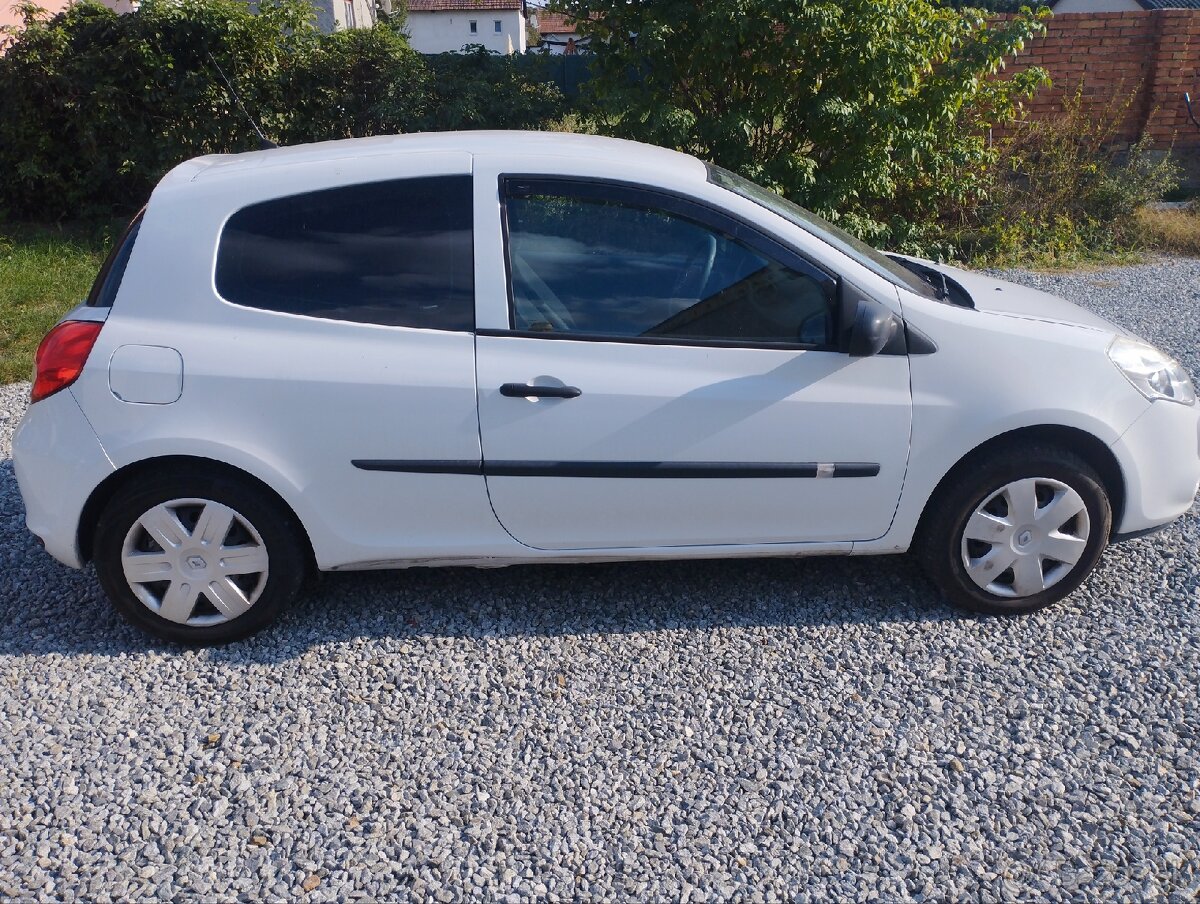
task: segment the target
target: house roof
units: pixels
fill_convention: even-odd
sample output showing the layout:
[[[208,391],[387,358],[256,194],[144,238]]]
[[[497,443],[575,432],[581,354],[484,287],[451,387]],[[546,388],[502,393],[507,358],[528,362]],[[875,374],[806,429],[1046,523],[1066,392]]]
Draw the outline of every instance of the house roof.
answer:
[[[408,0],[407,7],[409,12],[426,12],[457,11],[461,12],[499,10],[521,10],[523,5],[523,0]]]
[[[1200,0],[1136,0],[1142,8],[1147,10],[1170,9],[1193,9],[1200,10]]]
[[[543,10],[536,11],[538,25],[537,26],[539,34],[574,34],[577,30],[575,18],[561,13],[554,13]]]

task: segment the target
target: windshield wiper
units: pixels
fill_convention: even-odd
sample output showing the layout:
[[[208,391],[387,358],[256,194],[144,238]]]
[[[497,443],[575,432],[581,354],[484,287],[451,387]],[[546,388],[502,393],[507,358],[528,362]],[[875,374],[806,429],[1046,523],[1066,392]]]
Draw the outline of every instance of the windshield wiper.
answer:
[[[890,258],[918,276],[932,288],[937,300],[958,306],[973,308],[974,303],[969,294],[960,284],[939,270],[899,256],[889,255]]]

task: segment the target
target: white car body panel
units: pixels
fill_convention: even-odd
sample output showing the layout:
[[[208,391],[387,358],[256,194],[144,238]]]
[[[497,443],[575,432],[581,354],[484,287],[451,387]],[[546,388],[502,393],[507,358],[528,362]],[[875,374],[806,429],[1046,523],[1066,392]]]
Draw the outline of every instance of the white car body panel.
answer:
[[[47,552],[60,562],[74,568],[81,568],[84,563],[77,545],[76,529],[85,505],[94,488],[111,475],[115,469],[70,391],[58,393],[42,401],[22,420],[13,436],[14,470],[26,509],[26,523],[31,532],[42,539]]]
[[[1126,534],[1146,531],[1173,520],[1191,507],[1200,483],[1200,426],[1195,417],[1195,409],[1168,403],[1154,403],[1143,413],[1112,446],[1126,480],[1126,501],[1120,530]],[[1159,467],[1146,467],[1146,462],[1157,462]]]
[[[183,382],[183,359],[177,349],[167,347],[148,345],[122,345],[114,351],[109,361],[109,388],[113,395],[121,402],[164,405],[176,402],[182,396]]]
[[[858,551],[896,551],[908,548],[926,501],[944,475],[964,456],[992,438],[1020,428],[1053,425],[1078,429],[1111,446],[1150,405],[1115,369],[1104,353],[1114,333],[1034,318],[966,309],[903,294],[907,323],[936,339],[939,348],[934,354],[910,356],[913,386],[913,436],[910,469],[893,529],[881,543],[864,545]],[[1121,532],[1133,529],[1121,523]]]
[[[476,342],[483,457],[488,461],[619,462],[866,462],[880,465],[880,476],[830,479],[725,478],[709,479],[488,476],[488,488],[496,515],[513,536],[530,547],[559,550],[849,541],[876,538],[887,531],[896,507],[907,461],[910,403],[906,357],[856,359],[830,352],[664,345],[483,335]],[[651,185],[728,210],[782,238],[834,272],[852,272],[857,284],[870,286],[882,301],[898,311],[895,288],[802,231],[783,231],[775,214],[707,183],[705,168],[694,160],[663,153],[634,171],[620,154],[594,157],[478,154],[475,161],[475,227],[477,323],[480,329],[506,330],[510,322],[498,185],[503,175],[565,176]],[[506,398],[497,391],[503,383],[528,381],[579,386],[583,395],[571,400]]]
[[[879,465],[879,476],[811,478],[733,477],[710,479],[675,478],[487,476],[495,514],[513,536],[532,547],[557,549],[847,541],[878,538],[888,530],[899,498],[907,459],[910,409],[907,356],[852,359],[834,352],[669,346],[509,337],[481,336],[478,340],[479,401],[484,454],[487,461],[722,463],[865,463]],[[509,382],[561,383],[582,389],[578,399],[513,398],[500,395],[499,386]]]
[[[800,226],[709,182],[701,162],[676,152],[590,136],[522,133],[448,133],[345,141],[189,161],[165,176],[152,196],[113,310],[83,308],[67,317],[107,321],[77,383],[31,407],[14,439],[14,456],[30,527],[59,561],[80,567],[80,516],[92,491],[113,471],[167,456],[205,457],[252,475],[275,491],[302,521],[321,569],[729,556],[899,552],[907,548],[930,495],[947,472],[971,450],[1006,431],[1049,424],[1084,431],[1111,449],[1125,479],[1127,500],[1117,531],[1138,531],[1170,520],[1188,509],[1200,475],[1197,407],[1144,399],[1104,354],[1118,328],[1058,298],[945,268],[980,298],[974,311],[908,294]],[[859,358],[828,352],[552,341],[495,335],[510,325],[497,179],[503,173],[621,180],[683,194],[749,221],[894,312],[938,346],[932,354]],[[415,175],[473,174],[476,327],[486,335],[323,320],[232,305],[216,294],[213,270],[221,228],[228,216],[256,200]],[[491,460],[709,462],[876,462],[879,477],[836,479],[666,479],[484,478],[484,454]],[[540,377],[579,386],[584,395],[571,400],[500,398],[498,386]],[[363,459],[476,462],[476,474],[361,470],[351,462]],[[179,372],[166,352],[118,352],[134,346],[176,351],[182,361],[182,391],[171,401]]]
[[[1088,327],[1106,333],[1125,332],[1100,316],[1060,297],[1035,289],[1010,283],[982,274],[943,264],[914,259],[943,272],[958,281],[970,294],[977,310],[986,312],[1003,314],[1046,322]]]
[[[191,454],[227,463],[264,481],[294,509],[308,532],[319,568],[399,558],[506,551],[513,544],[492,515],[481,475],[399,474],[358,470],[350,462],[367,457],[480,460],[474,373],[474,337],[469,333],[419,330],[317,319],[238,306],[219,299],[212,279],[220,223],[241,206],[299,190],[289,169],[255,168],[253,181],[225,178],[218,167],[199,171],[208,184],[199,192],[166,183],[165,197],[153,196],[121,289],[119,329],[104,328],[79,382],[73,388],[119,467],[155,457]],[[167,337],[184,359],[184,392],[176,403],[166,406],[132,405],[117,399],[97,373],[118,345],[153,344]],[[344,161],[302,163],[304,189],[411,175],[470,174],[471,157],[463,153],[427,153],[403,157],[371,156],[349,168]],[[186,205],[188,228],[210,235],[208,244],[180,243],[173,229],[185,227],[175,204]]]

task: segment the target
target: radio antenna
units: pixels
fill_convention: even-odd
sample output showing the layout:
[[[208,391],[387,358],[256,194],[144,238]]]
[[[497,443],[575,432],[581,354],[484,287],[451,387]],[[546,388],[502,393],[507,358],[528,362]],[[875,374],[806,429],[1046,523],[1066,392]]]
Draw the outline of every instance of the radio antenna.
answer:
[[[237,92],[216,61],[210,51],[206,51],[209,60],[224,83],[233,101],[252,127],[260,141],[260,149],[278,148],[277,144],[269,140],[262,131],[258,124],[246,108]]]

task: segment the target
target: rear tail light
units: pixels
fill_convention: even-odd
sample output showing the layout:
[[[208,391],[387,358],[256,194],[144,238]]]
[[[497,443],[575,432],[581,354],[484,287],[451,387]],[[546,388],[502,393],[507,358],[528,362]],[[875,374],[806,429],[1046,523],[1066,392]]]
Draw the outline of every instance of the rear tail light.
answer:
[[[67,321],[57,325],[43,338],[35,355],[35,377],[31,394],[31,402],[37,402],[71,385],[79,377],[103,325],[101,322],[83,321]]]

